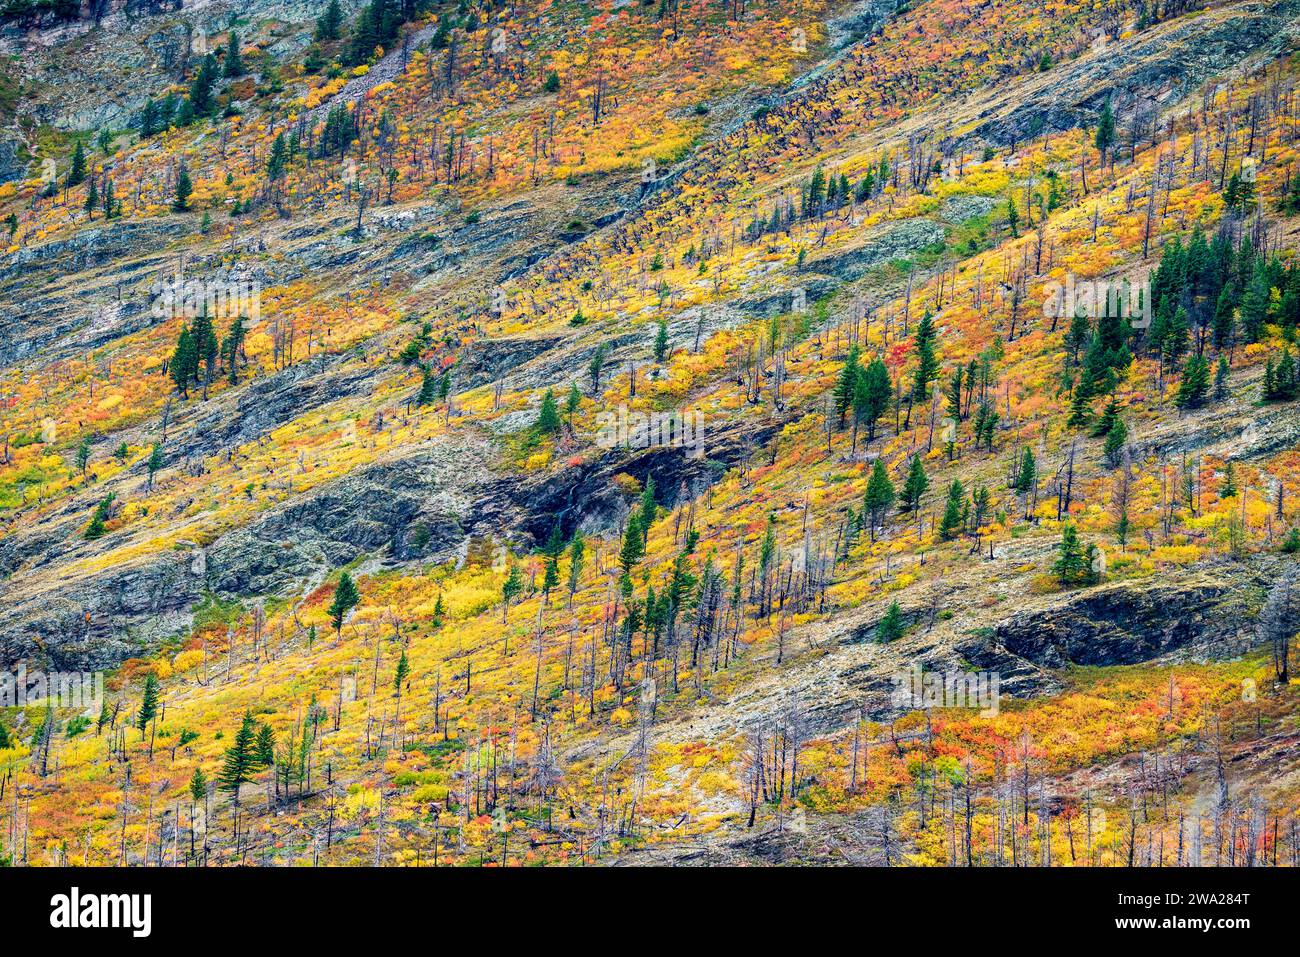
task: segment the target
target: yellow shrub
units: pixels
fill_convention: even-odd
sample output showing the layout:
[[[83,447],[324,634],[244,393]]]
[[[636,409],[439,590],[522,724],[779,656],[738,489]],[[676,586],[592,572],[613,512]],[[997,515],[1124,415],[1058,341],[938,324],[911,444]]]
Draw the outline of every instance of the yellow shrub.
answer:
[[[427,784],[419,787],[412,793],[412,798],[416,803],[437,802],[445,800],[449,792],[448,786],[443,784]]]
[[[172,662],[172,668],[174,673],[182,673],[195,667],[203,660],[204,654],[201,649],[191,649],[181,652],[175,656]]]

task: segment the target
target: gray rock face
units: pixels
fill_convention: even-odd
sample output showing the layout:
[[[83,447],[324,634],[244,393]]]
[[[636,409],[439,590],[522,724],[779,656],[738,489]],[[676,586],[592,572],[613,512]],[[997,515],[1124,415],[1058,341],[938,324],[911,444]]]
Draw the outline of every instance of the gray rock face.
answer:
[[[1047,668],[1081,665],[1098,666],[1131,664],[1170,657],[1228,658],[1242,653],[1254,644],[1255,607],[1269,578],[1268,570],[1226,561],[1201,570],[1195,577],[1152,584],[1134,585],[1121,582],[1089,589],[1047,610],[1024,611],[998,624],[989,640],[972,643],[963,653],[982,667],[995,666],[1008,655]]]
[[[1113,99],[1118,113],[1130,116],[1139,106],[1187,95],[1208,78],[1236,68],[1251,55],[1275,56],[1286,44],[1300,6],[1300,0],[1283,0],[1253,8],[1242,8],[1223,20],[1201,17],[1162,30],[1153,28],[1125,39],[1107,39],[1094,56],[1058,66],[1062,78],[1044,92],[1019,103],[1008,115],[987,119],[967,136],[1003,145],[1095,123],[1097,114],[1108,97]]]
[[[22,144],[14,136],[4,133],[0,133],[0,183],[8,182],[22,178],[26,175],[26,166],[20,154]]]
[[[954,197],[943,204],[941,215],[946,222],[958,224],[986,214],[993,210],[997,204],[996,199],[986,196],[969,195]]]
[[[110,225],[85,229],[68,238],[21,249],[0,259],[0,321],[7,333],[0,342],[0,367],[14,364],[74,333],[88,334],[75,344],[78,353],[94,343],[96,317],[112,300],[115,282],[129,290],[151,273],[169,266],[164,250],[174,240],[192,230],[194,225],[181,219],[165,220],[117,221]],[[141,318],[141,325],[148,320],[147,302],[126,302],[111,329],[114,336],[129,332],[134,325],[117,325],[117,321]],[[54,281],[80,275],[77,281]]]
[[[549,335],[476,341],[470,345],[456,371],[457,390],[463,391],[501,379],[524,364],[550,351],[563,343],[568,338],[560,335]]]
[[[900,222],[875,239],[860,247],[833,255],[810,260],[809,269],[832,275],[845,282],[861,278],[873,267],[943,241],[946,235],[943,226],[931,220],[920,218]]]
[[[8,613],[0,626],[0,669],[24,660],[43,667],[68,669],[104,667],[155,645],[188,627],[194,606],[210,591],[228,599],[260,594],[290,596],[315,585],[326,573],[365,554],[390,562],[428,558],[450,559],[467,535],[494,533],[513,519],[496,511],[503,504],[485,478],[491,451],[486,444],[440,441],[411,451],[404,457],[374,464],[268,513],[247,526],[217,539],[196,562],[197,549],[183,548],[110,569],[67,586],[56,595],[41,593],[8,600]]]
[[[768,318],[791,312],[794,304],[795,291],[791,289],[772,293],[761,297],[740,299],[731,304],[740,312],[750,317]],[[810,304],[832,293],[840,284],[839,280],[813,274],[809,274],[803,277],[803,284],[797,288],[802,289],[805,305]],[[818,269],[825,269],[822,263],[815,263],[809,268]]]
[[[837,49],[877,33],[898,8],[901,4],[901,0],[862,0],[853,5],[841,15],[828,21],[827,27],[831,45]]]
[[[429,557],[447,558],[471,532],[483,532],[493,501],[475,493],[486,470],[487,446],[439,441],[410,456],[364,469],[307,497],[272,512],[217,541],[207,552],[207,586],[222,595],[280,594],[310,582],[364,554],[378,554],[393,562]]]
[[[202,582],[190,573],[191,558],[183,551],[154,556],[150,561],[110,568],[92,579],[70,586],[56,595],[45,594],[9,605],[0,632],[0,669],[10,669],[22,660],[50,670],[92,670],[110,667],[126,658],[156,648],[159,643],[185,629],[189,623],[188,608],[200,598]]]

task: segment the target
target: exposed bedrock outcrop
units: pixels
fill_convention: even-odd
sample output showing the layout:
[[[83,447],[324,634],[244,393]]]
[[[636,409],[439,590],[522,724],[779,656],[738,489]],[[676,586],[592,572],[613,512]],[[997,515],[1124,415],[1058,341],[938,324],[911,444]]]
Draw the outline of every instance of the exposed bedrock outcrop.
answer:
[[[976,665],[995,669],[1011,657],[1043,667],[1126,665],[1155,660],[1216,659],[1236,657],[1257,644],[1255,622],[1270,580],[1276,575],[1276,561],[1266,558],[1248,562],[1225,560],[1209,562],[1191,572],[1135,582],[1121,581],[1086,589],[1053,604],[1027,609],[999,622],[960,647],[964,655]]]
[[[1111,97],[1118,113],[1128,116],[1156,105],[1167,105],[1195,91],[1204,80],[1236,69],[1249,56],[1271,59],[1283,52],[1294,37],[1296,15],[1300,12],[1300,0],[1242,5],[1221,15],[1181,19],[1121,38],[1100,39],[1091,55],[1056,66],[1049,85],[1027,97],[1018,97],[1015,105],[1004,111],[993,110],[967,135],[1002,145],[1096,123],[1096,117],[1106,99]]]

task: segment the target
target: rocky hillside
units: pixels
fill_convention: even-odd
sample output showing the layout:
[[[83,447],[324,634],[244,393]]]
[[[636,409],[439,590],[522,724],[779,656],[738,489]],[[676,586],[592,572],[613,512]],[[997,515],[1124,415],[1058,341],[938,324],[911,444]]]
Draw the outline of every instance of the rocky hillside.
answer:
[[[38,694],[0,712],[0,857],[11,863],[524,863],[1220,864],[1300,862],[1290,642],[1300,628],[1300,378],[1295,370],[1300,313],[1300,131],[1294,2],[1030,4],[1021,0],[778,3],[200,2],[190,4],[8,5],[0,16],[0,322],[0,671],[105,673],[103,699],[70,704]]]

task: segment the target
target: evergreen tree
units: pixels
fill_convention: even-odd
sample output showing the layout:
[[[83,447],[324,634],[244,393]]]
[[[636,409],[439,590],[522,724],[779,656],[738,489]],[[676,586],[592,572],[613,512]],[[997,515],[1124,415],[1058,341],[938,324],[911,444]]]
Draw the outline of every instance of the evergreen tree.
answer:
[[[825,197],[825,174],[822,167],[818,166],[814,170],[805,194],[805,218],[810,218],[820,213]]]
[[[120,215],[120,209],[115,196],[114,185],[111,177],[106,177],[103,198],[103,211],[106,219],[113,219]]]
[[[1300,395],[1300,384],[1296,363],[1288,347],[1284,347],[1280,358],[1276,361],[1270,356],[1266,363],[1263,385],[1263,398],[1265,402],[1275,402],[1290,401]]]
[[[199,369],[199,355],[194,346],[194,341],[187,326],[182,324],[168,368],[168,373],[180,393],[182,399],[190,398],[190,383],[194,375],[195,369]]]
[[[948,495],[940,528],[940,538],[944,541],[948,541],[956,537],[959,533],[968,516],[964,488],[960,480],[954,479],[949,488]]]
[[[191,331],[191,336],[195,353],[193,371],[196,381],[202,385],[204,398],[207,398],[207,389],[213,378],[219,349],[214,327],[205,303],[195,318]]]
[[[523,581],[520,569],[516,562],[511,561],[508,569],[507,576],[502,586],[503,606],[503,624],[506,620],[506,617],[511,601],[521,593],[523,586]]]
[[[1075,401],[1088,402],[1103,391],[1111,366],[1111,358],[1104,341],[1100,335],[1095,334],[1090,337],[1079,381],[1075,388],[1077,393],[1082,395]]]
[[[69,171],[66,180],[66,185],[71,189],[86,180],[87,168],[84,147],[79,138],[75,143]]]
[[[662,364],[668,356],[669,346],[669,340],[667,322],[661,319],[658,324],[656,336],[654,344],[654,356],[656,364]]]
[[[91,453],[91,446],[89,436],[84,436],[78,447],[76,455],[76,464],[77,468],[82,474],[84,479],[86,473]]]
[[[437,391],[437,380],[431,369],[425,369],[422,378],[421,387],[416,398],[416,405],[421,407],[433,404],[436,399]]]
[[[217,787],[232,794],[232,805],[237,808],[239,804],[239,790],[242,785],[251,781],[257,766],[256,741],[256,726],[251,714],[246,713],[230,747],[226,750],[222,768],[217,779]]]
[[[1086,552],[1079,538],[1076,527],[1071,523],[1066,523],[1062,530],[1062,538],[1059,546],[1057,559],[1051,569],[1057,576],[1060,583],[1064,586],[1082,584],[1088,581],[1091,575],[1091,568],[1086,558]]]
[[[555,587],[559,584],[559,579],[558,558],[555,556],[548,556],[544,563],[544,570],[542,588],[543,595],[547,595]]]
[[[1076,313],[1070,320],[1069,328],[1066,334],[1066,344],[1070,349],[1072,363],[1077,362],[1079,358],[1079,352],[1089,342],[1090,326],[1087,316],[1081,313]]]
[[[264,768],[272,766],[275,762],[274,747],[275,749],[274,733],[268,724],[262,722],[258,728],[255,750],[255,759],[256,765]]]
[[[1031,449],[1027,445],[1023,450],[1019,469],[1016,475],[1016,480],[1013,486],[1014,490],[1022,494],[1032,493],[1037,484],[1037,470],[1035,458]]]
[[[1221,354],[1218,359],[1214,382],[1214,396],[1217,401],[1222,401],[1228,397],[1228,381],[1230,369],[1226,355]]]
[[[1124,448],[1127,442],[1128,434],[1127,427],[1122,419],[1116,418],[1107,432],[1103,446],[1103,456],[1107,465],[1111,468],[1116,468],[1121,464]]]
[[[155,443],[152,447],[149,458],[147,462],[148,480],[148,487],[151,492],[156,474],[164,465],[164,456],[160,445]]]
[[[189,782],[189,790],[191,797],[192,805],[206,804],[208,782],[202,768],[196,768]]]
[[[929,481],[918,453],[912,457],[908,475],[905,482],[900,503],[901,510],[905,512],[918,512],[925,491],[929,488]]]
[[[1208,363],[1203,356],[1193,355],[1188,358],[1183,371],[1182,378],[1176,398],[1176,405],[1183,409],[1197,409],[1204,404],[1209,393],[1210,377]]]
[[[963,390],[965,371],[961,365],[956,365],[945,391],[946,401],[946,413],[954,422],[958,422],[962,419]]]
[[[974,428],[977,448],[981,446],[985,447],[987,451],[992,452],[993,448],[993,440],[1000,417],[990,402],[983,400],[977,409],[974,419]]]
[[[157,716],[159,708],[159,686],[156,676],[152,673],[148,673],[145,679],[140,707],[137,714],[136,725],[139,730],[144,733],[149,723]]]
[[[1074,388],[1071,400],[1071,410],[1067,421],[1067,425],[1074,428],[1081,428],[1087,425],[1092,416],[1092,409],[1090,400],[1089,391],[1082,380]]]
[[[1257,342],[1261,340],[1270,302],[1270,288],[1267,273],[1261,260],[1255,268],[1241,300],[1239,315],[1241,332],[1247,342]]]
[[[245,339],[245,332],[243,322],[243,317],[236,317],[221,345],[221,356],[226,368],[228,380],[232,386],[238,383],[239,356]]]
[[[342,22],[342,11],[338,0],[331,0],[321,17],[317,19],[314,37],[317,42],[329,42],[339,39]]]
[[[573,417],[580,408],[582,398],[581,393],[576,384],[572,384],[566,400],[564,411],[568,421],[571,430],[573,427]]]
[[[597,348],[589,363],[587,369],[591,384],[593,394],[599,393],[602,374],[607,354],[607,344],[601,343]]]
[[[862,371],[859,365],[859,351],[856,345],[851,346],[840,374],[832,393],[835,408],[842,426],[845,413],[853,404],[857,380]]]
[[[267,165],[267,176],[272,181],[277,181],[283,177],[286,171],[288,160],[288,149],[284,133],[280,132],[276,137],[272,145]]]
[[[353,66],[368,62],[375,53],[376,48],[385,44],[395,37],[399,25],[395,14],[386,0],[371,0],[358,17],[354,25],[347,55],[347,64]]]
[[[1279,398],[1284,401],[1294,399],[1300,391],[1296,364],[1288,347],[1284,347],[1277,368],[1277,378],[1276,387]]]
[[[1102,437],[1108,435],[1119,417],[1121,409],[1117,397],[1112,394],[1103,413],[1092,433],[1093,437]]]
[[[634,510],[629,516],[625,529],[624,538],[619,558],[619,562],[625,573],[630,574],[631,570],[639,563],[644,555],[645,538],[640,524],[641,520],[638,512]]]
[[[1220,499],[1224,499],[1236,496],[1238,491],[1235,480],[1235,466],[1232,461],[1228,461],[1225,467],[1224,476],[1219,495]]]
[[[215,109],[216,104],[212,94],[218,75],[217,63],[214,56],[209,53],[202,60],[197,74],[191,86],[188,99],[192,110],[195,117],[209,116]]]
[[[186,212],[189,208],[189,198],[193,191],[193,185],[186,165],[183,162],[178,173],[175,188],[175,195],[172,207],[173,212]]]
[[[902,637],[904,633],[904,627],[900,607],[896,599],[888,607],[885,614],[876,625],[875,636],[876,641],[883,644],[892,642]]]
[[[855,385],[854,408],[855,416],[867,426],[869,443],[875,439],[878,421],[888,408],[892,392],[892,387],[887,369],[883,362],[877,355],[857,377]]]
[[[922,402],[929,398],[929,386],[938,373],[938,360],[935,353],[935,347],[937,335],[930,312],[926,310],[917,326],[914,339],[914,348],[917,358],[917,366],[914,372],[912,395],[915,401]]]
[[[543,554],[546,558],[544,569],[543,592],[548,593],[559,584],[559,575],[558,560],[564,549],[564,541],[558,521],[552,528],[551,532],[542,550]]]
[[[399,697],[408,678],[410,673],[410,667],[407,653],[404,648],[401,653],[395,669],[394,678],[394,690]]]
[[[304,55],[303,69],[306,74],[313,75],[318,74],[327,64],[327,60],[318,41],[309,44]]]
[[[109,517],[111,506],[116,494],[110,492],[102,499],[97,504],[90,521],[84,534],[84,538],[88,540],[94,540],[102,536],[106,530],[106,523]]]
[[[639,522],[643,537],[643,543],[648,544],[648,536],[651,528],[657,517],[658,511],[655,498],[656,490],[653,476],[648,476],[641,495],[639,506]]]
[[[765,580],[768,572],[772,567],[776,557],[777,545],[775,530],[775,514],[769,511],[765,533],[760,545],[758,569],[760,578]]]
[[[152,136],[160,130],[159,108],[156,102],[151,99],[146,101],[141,113],[140,126],[140,135],[142,139]]]
[[[86,198],[83,205],[84,210],[88,213],[91,219],[93,219],[95,210],[99,207],[100,200],[95,177],[90,177]]]
[[[1188,314],[1185,308],[1181,306],[1174,310],[1173,316],[1165,330],[1162,343],[1162,353],[1166,361],[1172,365],[1180,359],[1187,353],[1189,346],[1189,335],[1190,331]]]
[[[236,32],[231,31],[227,44],[224,65],[224,77],[233,78],[241,76],[246,72],[240,53],[239,38]]]
[[[552,434],[558,432],[561,427],[561,421],[553,391],[548,388],[543,397],[536,425],[537,431],[542,434]]]
[[[991,503],[991,496],[987,487],[978,484],[972,493],[972,502],[973,508],[971,522],[972,529],[977,533],[985,523]]]
[[[558,557],[564,549],[563,535],[558,521],[553,527],[542,549],[543,554],[549,557]]]
[[[1110,99],[1108,96],[1100,112],[1097,127],[1094,138],[1094,144],[1099,154],[1099,162],[1104,162],[1107,153],[1116,142],[1116,126]]]
[[[336,631],[336,635],[341,633],[341,627],[345,616],[360,602],[360,594],[351,576],[345,570],[341,575],[331,604],[328,610]]]

